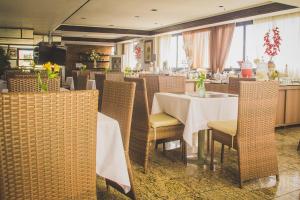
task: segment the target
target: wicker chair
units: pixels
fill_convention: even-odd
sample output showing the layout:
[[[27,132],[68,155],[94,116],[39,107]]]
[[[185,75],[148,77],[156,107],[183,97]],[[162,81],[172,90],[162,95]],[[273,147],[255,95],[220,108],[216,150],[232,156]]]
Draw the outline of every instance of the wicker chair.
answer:
[[[268,82],[254,82],[242,81],[240,83],[238,121],[223,121],[209,122],[208,125],[212,130],[211,153],[211,169],[213,169],[214,151],[214,141],[222,142],[221,159],[221,163],[223,163],[224,153],[224,145],[232,147],[238,151],[239,171],[240,186],[242,187],[242,181],[274,175],[275,175],[278,180],[279,174],[278,169],[276,148],[275,143],[275,128],[276,110],[278,94],[278,83],[272,81]]]
[[[72,71],[72,75],[74,84],[74,89],[77,90],[87,90],[87,82],[89,78],[89,73],[84,73],[86,72],[82,73],[77,71]]]
[[[106,80],[115,81],[124,81],[124,74],[119,72],[113,72],[109,73],[97,73],[93,75],[95,75],[96,87],[99,91],[99,100],[98,98],[99,104],[99,112],[101,111],[102,105],[102,97],[104,85],[104,81]]]
[[[148,102],[145,79],[141,78],[125,78],[125,81],[134,82],[136,83],[136,88],[134,104],[131,129],[130,148],[130,158],[139,164],[143,165],[146,174],[148,167],[149,158],[151,158],[152,152],[150,150],[152,142],[159,140],[166,140],[171,141],[178,140],[182,140],[182,158],[185,164],[186,162],[186,147],[185,143],[182,138],[183,134],[184,125],[182,124],[176,119],[168,115],[164,114],[149,115]]]
[[[239,85],[240,81],[254,81],[257,79],[253,78],[242,78],[230,77],[229,80],[228,89],[228,93],[235,94],[239,94]]]
[[[129,157],[129,145],[132,116],[133,107],[135,90],[135,83],[122,82],[110,81],[104,81],[103,99],[102,106],[102,113],[118,121],[121,131],[125,154],[129,176],[131,184],[131,190],[126,195],[132,198],[132,199],[136,199],[134,188],[133,176],[132,169]],[[122,193],[125,194],[123,189],[116,183],[110,180],[106,179],[107,186],[112,186]]]
[[[146,82],[147,90],[147,95],[149,107],[149,111],[153,110],[152,109],[152,104],[153,98],[155,93],[159,92],[178,93],[185,93],[185,77],[181,76],[170,76],[150,75],[144,74],[139,76],[141,77],[139,78],[145,78]]]
[[[37,92],[41,91],[40,84],[39,86],[37,78],[32,77],[30,77],[25,78],[9,78],[8,81],[8,91],[11,92]],[[48,85],[48,91],[59,91],[60,89],[60,78],[50,79],[46,78],[42,78],[42,81]]]
[[[0,191],[0,200],[9,199],[59,200],[64,199],[96,199],[96,141],[97,105],[98,91],[71,91],[73,92],[25,93],[4,93],[0,94]]]

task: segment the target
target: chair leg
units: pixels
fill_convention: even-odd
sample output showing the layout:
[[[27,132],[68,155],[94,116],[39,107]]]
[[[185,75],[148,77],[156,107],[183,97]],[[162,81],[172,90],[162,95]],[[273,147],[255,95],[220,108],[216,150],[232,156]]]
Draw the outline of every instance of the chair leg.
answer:
[[[300,151],[300,139],[299,141],[299,145],[298,143],[297,151]]]
[[[148,170],[148,165],[150,157],[150,150],[151,142],[148,141],[146,144],[145,154],[144,167],[144,173],[146,174]]]
[[[242,180],[240,180],[239,185],[241,189],[243,188],[243,184]]]
[[[212,130],[207,130],[207,154],[209,154],[210,148],[210,131]]]
[[[224,160],[224,144],[222,144],[221,151],[221,164],[223,164]]]
[[[278,173],[276,176],[276,181],[279,181],[280,180],[279,175]]]
[[[158,142],[156,142],[155,145],[155,150],[159,149],[158,148]]]
[[[163,143],[163,153],[165,156],[166,150],[165,146],[166,147],[165,142],[163,142]]]
[[[187,149],[186,151],[186,145],[185,140],[184,142],[182,138],[181,142],[182,152],[181,151],[182,155],[182,159],[184,164],[187,165],[187,157],[186,153]]]
[[[210,169],[213,170],[214,168],[214,140],[212,137],[211,142],[211,156]]]

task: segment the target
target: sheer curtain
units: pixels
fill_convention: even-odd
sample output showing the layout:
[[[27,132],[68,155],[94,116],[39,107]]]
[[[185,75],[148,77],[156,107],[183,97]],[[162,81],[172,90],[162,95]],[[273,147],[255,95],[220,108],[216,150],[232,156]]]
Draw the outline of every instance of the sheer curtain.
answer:
[[[192,59],[192,68],[208,68],[209,66],[209,51],[210,31],[207,29],[204,29],[200,30],[184,32],[183,35],[184,47],[186,55],[191,59]]]
[[[158,63],[161,69],[163,67],[163,63],[166,61],[170,69],[176,67],[176,57],[177,55],[176,38],[172,37],[172,35],[166,35],[158,38],[159,42],[158,53]]]
[[[293,13],[295,14],[290,14],[278,16],[255,20],[253,26],[247,26],[247,36],[246,53],[250,60],[251,59],[260,58],[264,56],[266,62],[269,58],[264,54],[263,39],[264,35],[266,32],[274,27],[278,26],[280,30],[280,34],[282,38],[281,46],[279,55],[273,57],[276,67],[280,71],[284,71],[287,64],[288,67],[289,76],[296,78],[300,78],[300,66],[299,62],[300,54],[300,13]]]
[[[228,25],[224,25],[213,27],[211,28],[210,49],[211,54],[210,55],[210,63],[212,71],[215,72],[219,71],[222,72],[225,66],[225,63],[228,56],[232,39],[235,27],[235,24],[226,24]]]
[[[129,68],[134,69],[137,63],[137,61],[134,54],[134,49],[135,43],[131,42],[132,43],[125,43],[124,46],[123,64],[123,69],[127,68],[125,67],[131,67]]]

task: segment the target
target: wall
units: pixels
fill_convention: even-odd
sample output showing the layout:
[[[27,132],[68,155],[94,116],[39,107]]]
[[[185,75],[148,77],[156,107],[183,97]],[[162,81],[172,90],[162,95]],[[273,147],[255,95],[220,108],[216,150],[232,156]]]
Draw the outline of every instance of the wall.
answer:
[[[66,76],[71,76],[71,74],[72,70],[76,69],[76,63],[80,62],[79,61],[79,54],[82,53],[89,53],[93,50],[95,50],[97,53],[112,54],[112,48],[114,47],[108,46],[99,46],[79,45],[73,45],[69,44],[67,45],[66,46],[67,51],[66,62]],[[109,62],[105,63],[97,63],[97,67],[109,68]],[[93,67],[93,63],[91,62],[87,63],[84,63],[88,65],[88,68],[92,68]],[[108,60],[110,59],[109,56],[105,57],[105,61],[106,59]]]

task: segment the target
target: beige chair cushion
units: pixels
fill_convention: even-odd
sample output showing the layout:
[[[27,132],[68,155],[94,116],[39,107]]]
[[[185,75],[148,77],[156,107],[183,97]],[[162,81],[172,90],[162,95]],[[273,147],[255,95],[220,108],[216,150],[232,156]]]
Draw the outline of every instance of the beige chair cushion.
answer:
[[[208,123],[208,127],[212,128],[210,129],[214,129],[216,130],[227,134],[233,136],[235,136],[237,131],[237,121],[233,120],[229,121],[212,121]]]
[[[154,128],[170,126],[178,125],[181,124],[180,121],[173,117],[164,113],[158,113],[160,114],[156,114],[150,115],[149,119],[151,127]]]

